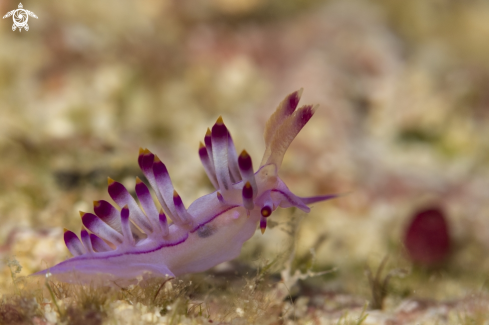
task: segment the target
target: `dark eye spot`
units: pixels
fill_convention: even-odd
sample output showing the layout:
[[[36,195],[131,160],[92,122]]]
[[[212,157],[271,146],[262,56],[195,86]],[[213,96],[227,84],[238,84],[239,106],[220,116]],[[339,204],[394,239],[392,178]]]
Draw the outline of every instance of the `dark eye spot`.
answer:
[[[214,234],[215,230],[215,228],[207,224],[201,227],[197,230],[197,235],[201,238],[205,238],[209,237]]]

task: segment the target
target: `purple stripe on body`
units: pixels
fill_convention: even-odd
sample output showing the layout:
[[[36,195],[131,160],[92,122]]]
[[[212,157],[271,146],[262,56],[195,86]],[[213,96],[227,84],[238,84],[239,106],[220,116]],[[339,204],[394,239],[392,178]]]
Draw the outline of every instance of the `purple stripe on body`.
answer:
[[[179,241],[174,243],[170,243],[162,244],[153,249],[151,249],[147,251],[133,252],[129,252],[130,255],[139,255],[151,253],[159,250],[164,248],[173,247],[177,246],[183,243],[187,240],[189,236],[187,232],[186,236]]]
[[[74,260],[110,260],[110,259],[126,255],[142,255],[152,253],[156,251],[160,250],[164,248],[173,247],[177,246],[183,243],[188,239],[189,235],[187,232],[185,237],[176,242],[170,243],[164,243],[152,249],[145,251],[136,251],[130,252],[130,251],[118,254],[107,256],[98,256],[94,255],[90,256],[84,255],[77,256],[71,259],[62,262],[56,265],[62,265]]]
[[[110,259],[126,255],[140,255],[147,254],[155,252],[164,248],[174,247],[179,245],[185,242],[189,238],[189,233],[188,233],[186,233],[185,237],[175,242],[171,243],[163,243],[152,249],[140,251],[126,252],[114,255],[106,256],[89,256],[83,255],[77,256],[73,258],[62,262],[57,265],[61,265],[69,262],[75,260],[110,260]],[[194,227],[190,232],[194,233],[201,227],[212,221],[219,216],[224,213],[232,209],[239,207],[239,205],[235,205],[228,208],[220,212],[213,216],[208,220]]]
[[[201,227],[211,222],[216,218],[232,209],[239,207],[241,206],[239,205],[233,205],[235,206],[231,206],[220,212],[216,214],[210,218],[206,221],[197,225],[191,230],[190,229],[190,233],[194,233],[195,232]]]

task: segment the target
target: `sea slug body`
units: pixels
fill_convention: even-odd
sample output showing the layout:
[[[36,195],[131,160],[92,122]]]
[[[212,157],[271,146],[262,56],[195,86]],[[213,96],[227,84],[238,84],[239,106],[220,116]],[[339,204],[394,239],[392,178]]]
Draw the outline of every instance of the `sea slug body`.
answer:
[[[128,280],[149,274],[156,277],[175,276],[204,271],[220,263],[236,258],[239,254],[243,243],[252,237],[258,224],[263,234],[267,226],[267,220],[278,207],[285,208],[296,207],[307,213],[310,211],[309,204],[333,198],[337,195],[309,197],[299,197],[293,194],[278,176],[278,170],[289,145],[313,115],[316,107],[307,104],[297,109],[302,89],[287,96],[268,120],[264,134],[266,149],[259,168],[255,173],[251,158],[244,149],[238,156],[230,134],[221,117],[216,122],[207,132],[199,148],[199,155],[205,171],[216,191],[197,199],[187,208],[174,188],[166,167],[158,157],[146,149],[140,149],[138,161],[140,167],[162,208],[158,210],[148,187],[142,180],[136,179],[135,191],[139,204],[122,184],[109,178],[108,193],[120,210],[103,200],[94,202],[94,214],[81,212],[82,223],[86,229],[82,230],[79,238],[74,232],[65,229],[64,240],[73,257],[34,275],[51,275],[62,281],[88,281],[96,275],[113,280]]]

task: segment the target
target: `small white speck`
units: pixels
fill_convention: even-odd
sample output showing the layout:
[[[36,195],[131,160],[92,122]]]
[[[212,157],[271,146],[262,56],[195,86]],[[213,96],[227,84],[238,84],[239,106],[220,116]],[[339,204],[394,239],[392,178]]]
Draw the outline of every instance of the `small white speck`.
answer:
[[[236,310],[236,314],[237,313],[239,317],[243,317],[244,315],[244,311],[243,309],[238,307]]]

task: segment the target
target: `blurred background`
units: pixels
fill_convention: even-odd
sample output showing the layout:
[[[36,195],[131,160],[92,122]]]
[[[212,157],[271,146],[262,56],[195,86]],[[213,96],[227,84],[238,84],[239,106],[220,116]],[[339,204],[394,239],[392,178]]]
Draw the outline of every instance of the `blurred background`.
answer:
[[[62,238],[62,227],[78,232],[81,226],[78,210],[92,211],[92,200],[110,199],[106,191],[107,175],[134,189],[139,147],[147,147],[161,157],[186,205],[212,190],[196,153],[206,131],[221,114],[232,134],[238,151],[248,150],[257,168],[264,150],[263,133],[265,122],[281,100],[292,91],[304,87],[301,104],[320,104],[319,110],[290,147],[279,174],[293,192],[300,196],[350,192],[344,197],[315,205],[308,216],[293,210],[278,210],[271,216],[271,228],[262,236],[259,232],[246,244],[238,263],[255,265],[278,254],[289,254],[293,243],[296,247],[295,267],[326,270],[336,266],[337,270],[319,283],[327,289],[364,295],[370,292],[364,272],[366,264],[375,269],[386,255],[389,259],[389,268],[406,268],[411,275],[396,283],[398,296],[409,295],[439,299],[461,297],[484,288],[489,268],[489,63],[489,2],[482,0],[381,0],[361,1],[279,0],[137,1],[45,1],[23,1],[24,8],[34,12],[39,18],[29,18],[30,31],[12,32],[12,18],[0,21],[0,257],[16,256],[26,275],[65,259],[69,255]],[[411,228],[413,218],[424,210],[435,210],[439,220]],[[18,7],[18,2],[2,0],[0,4],[2,15]],[[3,266],[1,284],[10,281],[8,269]]]

